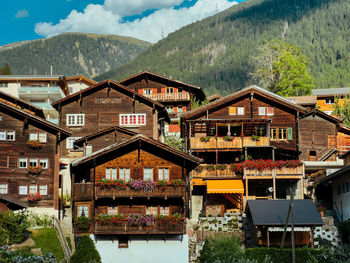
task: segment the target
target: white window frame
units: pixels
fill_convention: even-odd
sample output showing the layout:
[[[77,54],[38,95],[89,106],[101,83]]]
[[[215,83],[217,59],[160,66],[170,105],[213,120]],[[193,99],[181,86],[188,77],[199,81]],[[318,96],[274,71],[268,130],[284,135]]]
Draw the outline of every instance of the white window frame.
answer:
[[[158,207],[156,206],[150,207],[152,206],[147,206],[146,209],[146,215],[150,215],[157,216],[158,214]]]
[[[48,169],[48,166],[49,162],[47,158],[43,158],[39,160],[39,165],[44,169]],[[44,164],[46,165],[41,165]]]
[[[71,126],[69,127],[76,126],[84,126],[85,124],[85,114],[66,114],[66,126]]]
[[[48,193],[48,186],[46,185],[40,185],[39,187],[39,191],[40,195],[47,195]]]
[[[116,206],[112,207],[108,206],[107,211],[108,215],[117,215],[118,213],[118,207]]]
[[[266,114],[266,107],[259,107],[259,116],[265,116]]]
[[[16,134],[15,131],[6,131],[6,140],[9,141],[15,141]],[[10,137],[12,134],[13,138],[14,139],[9,139],[9,135]]]
[[[159,167],[158,170],[158,180],[164,180],[169,181],[170,177],[170,169],[167,167]]]
[[[244,115],[245,114],[244,111],[244,107],[237,107],[237,115]]]
[[[28,158],[19,158],[18,165],[18,166],[20,169],[24,169],[28,168]],[[21,166],[21,163],[25,164],[25,166]]]
[[[28,189],[29,187],[29,194],[36,194],[38,191],[38,186],[36,185],[29,185]]]
[[[143,180],[152,180],[153,182],[153,168],[143,168]]]
[[[143,93],[144,95],[148,95],[153,94],[153,89],[150,88],[146,89],[148,88],[144,89],[143,88]]]
[[[174,111],[174,107],[172,106],[168,106],[170,107],[166,107],[168,113],[173,113]]]
[[[77,207],[78,217],[82,216],[84,210],[84,215],[85,217],[89,217],[89,206],[87,205],[77,205]]]
[[[30,133],[29,136],[29,140],[38,140],[38,133]]]
[[[41,143],[47,143],[47,133],[41,132],[43,133],[38,133],[38,138]]]
[[[0,141],[5,141],[6,139],[6,131],[0,131]]]
[[[8,194],[8,184],[0,184],[0,194]]]
[[[19,195],[27,195],[28,193],[28,186],[26,185],[19,185]]]
[[[130,168],[119,168],[119,179],[121,179],[125,181],[126,182],[128,182],[130,179]]]
[[[83,137],[68,137],[66,140],[66,149],[74,149],[74,141],[79,139]]]
[[[31,167],[37,167],[39,162],[38,158],[29,158],[28,166]],[[31,165],[31,163],[37,163],[35,165]]]
[[[269,116],[274,116],[274,107],[266,107],[266,115]],[[270,108],[272,112],[270,113],[269,114],[269,110]]]
[[[160,207],[160,215],[169,215],[169,209],[170,211],[169,207]]]
[[[144,113],[140,114],[119,114],[119,125],[122,126],[145,126],[147,121],[146,118],[146,114]],[[140,118],[143,118],[144,122],[142,123],[140,120]],[[135,118],[135,123],[133,123],[133,118]]]
[[[117,169],[115,168],[105,168],[105,178],[111,180],[116,180],[117,178]]]

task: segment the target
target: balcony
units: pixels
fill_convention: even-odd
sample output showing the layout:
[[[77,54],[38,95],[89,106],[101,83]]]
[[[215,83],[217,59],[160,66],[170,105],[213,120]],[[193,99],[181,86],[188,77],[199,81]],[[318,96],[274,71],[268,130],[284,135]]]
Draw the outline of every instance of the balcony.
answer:
[[[100,186],[96,186],[95,189],[95,193],[97,198],[104,198],[127,197],[163,197],[161,198],[170,197],[181,197],[185,196],[186,192],[186,190],[185,186],[166,186],[164,189],[159,187],[155,187],[151,192],[140,191],[132,190],[128,185],[125,189],[109,188],[104,187]]]
[[[94,234],[185,234],[186,230],[185,229],[185,222],[176,223],[175,225],[171,224],[164,224],[152,223],[151,225],[141,226],[134,226],[127,224],[129,223],[124,223],[120,225],[102,225],[97,222],[95,224]]]
[[[74,200],[88,200],[92,199],[92,194],[93,184],[91,183],[74,183],[73,188],[73,192],[72,190]]]
[[[146,94],[142,94],[145,96],[153,100],[158,101],[189,101],[190,99],[190,94],[187,92],[176,92],[174,93],[164,93]]]
[[[257,140],[253,140],[252,137],[232,137],[232,141],[227,141],[226,139],[225,141],[223,137],[211,137],[210,136],[209,141],[205,142],[206,141],[201,141],[201,138],[195,138],[190,138],[190,148],[191,150],[204,149],[230,149],[248,147],[252,147],[270,146],[270,138],[268,137],[261,137]]]
[[[203,164],[205,165],[199,165],[196,169],[191,172],[191,177],[194,178],[200,178],[219,177],[240,177],[242,176],[238,173],[237,173],[231,168],[231,164],[219,165],[217,166],[213,165],[209,165]]]
[[[298,177],[303,175],[303,167],[301,166],[293,168],[282,167],[284,168],[275,168],[271,170],[262,170],[264,171],[252,170],[244,169],[244,177],[248,176],[250,179],[253,178],[255,177],[253,176],[259,176],[257,177],[263,176],[270,177],[274,176],[278,178],[284,178],[293,177],[297,176]]]

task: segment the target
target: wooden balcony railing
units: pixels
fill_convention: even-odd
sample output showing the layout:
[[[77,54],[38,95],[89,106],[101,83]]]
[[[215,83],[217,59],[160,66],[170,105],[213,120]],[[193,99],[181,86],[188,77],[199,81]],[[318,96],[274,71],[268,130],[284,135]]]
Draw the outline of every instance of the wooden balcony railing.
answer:
[[[181,197],[185,196],[186,192],[185,186],[167,186],[163,189],[159,187],[155,187],[153,191],[151,192],[140,191],[136,191],[127,186],[125,189],[109,188],[102,187],[100,186],[96,186],[95,188],[96,192],[96,197],[98,198],[105,197],[109,197],[113,198],[116,197]]]
[[[298,166],[300,167],[290,168],[285,168],[287,167],[279,168],[275,168],[272,170],[262,170],[264,171],[252,170],[244,169],[244,176],[254,177],[255,176],[274,176],[301,176],[303,175],[303,171],[302,166]]]
[[[240,148],[248,146],[269,146],[270,144],[270,138],[268,137],[260,137],[258,141],[252,139],[252,137],[243,137],[243,139],[240,137],[234,137],[233,136],[232,141],[225,141],[222,137],[214,138],[216,137],[211,137],[208,142],[203,142],[202,143],[201,138],[190,138],[190,148],[193,149],[223,149],[236,148]]]
[[[185,101],[190,100],[190,94],[187,92],[176,92],[174,93],[164,93],[146,94],[142,94],[145,96],[153,100],[158,101]]]
[[[72,190],[74,200],[87,200],[92,199],[93,188],[93,184],[91,183],[74,183],[73,188],[73,192]]]
[[[241,175],[237,173],[231,168],[231,164],[227,164],[225,169],[219,169],[214,165],[209,165],[205,164],[203,165],[199,165],[196,169],[191,172],[191,177],[193,178],[197,178],[216,177],[241,177]]]
[[[96,234],[185,234],[185,222],[181,222],[174,224],[167,224],[169,223],[164,224],[152,223],[151,225],[141,226],[137,226],[129,225],[128,223],[124,223],[120,225],[102,225],[96,221],[94,232]]]

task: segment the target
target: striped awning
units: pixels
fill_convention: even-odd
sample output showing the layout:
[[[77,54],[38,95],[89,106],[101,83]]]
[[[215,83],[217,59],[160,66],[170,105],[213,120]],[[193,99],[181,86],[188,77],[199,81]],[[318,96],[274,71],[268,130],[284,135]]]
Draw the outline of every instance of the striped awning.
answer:
[[[207,180],[207,192],[208,194],[221,193],[239,193],[243,194],[244,192],[243,180]]]

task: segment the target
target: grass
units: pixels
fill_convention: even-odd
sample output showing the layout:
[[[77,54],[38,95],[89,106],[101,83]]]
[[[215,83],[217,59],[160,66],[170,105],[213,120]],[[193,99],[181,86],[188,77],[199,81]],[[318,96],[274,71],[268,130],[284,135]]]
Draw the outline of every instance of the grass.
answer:
[[[64,254],[55,230],[54,228],[43,228],[39,229],[32,229],[31,232],[31,236],[32,238],[35,242],[35,248],[41,248],[41,250],[44,256],[47,252],[49,252],[53,253],[56,258],[57,262],[60,262],[63,258],[64,260]]]
[[[70,237],[65,237],[69,247],[70,247],[71,252],[72,250],[72,246]]]

